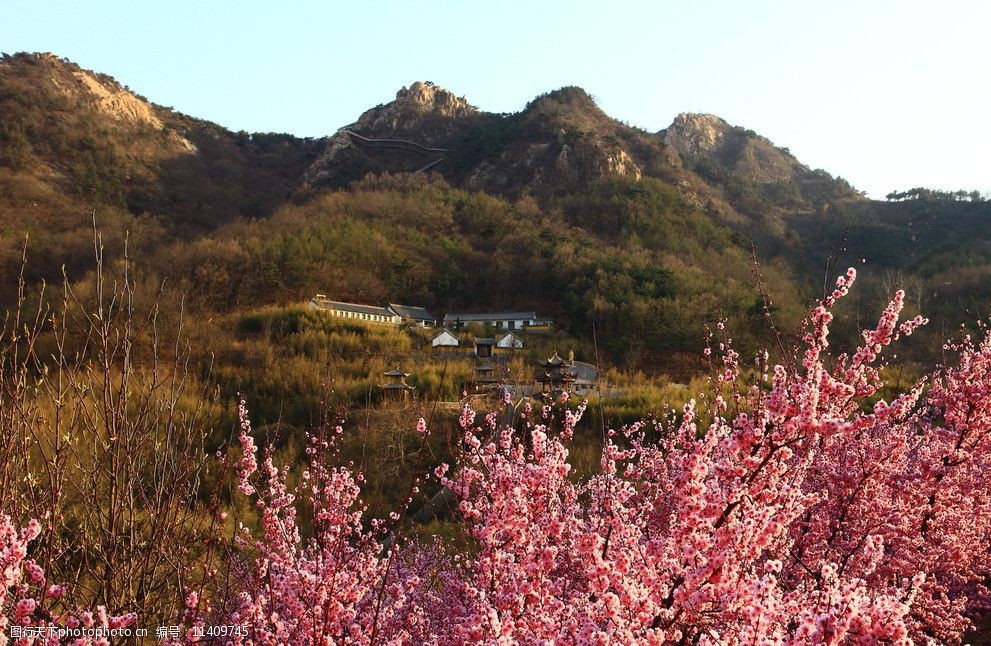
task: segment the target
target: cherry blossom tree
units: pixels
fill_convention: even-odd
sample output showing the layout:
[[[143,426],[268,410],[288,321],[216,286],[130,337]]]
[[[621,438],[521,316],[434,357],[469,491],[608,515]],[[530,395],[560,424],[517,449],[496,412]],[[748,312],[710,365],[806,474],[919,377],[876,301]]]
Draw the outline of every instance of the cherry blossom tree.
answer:
[[[598,474],[583,482],[574,479],[566,447],[582,412],[559,404],[534,411],[525,405],[522,425],[499,425],[497,412],[479,418],[469,406],[461,412],[462,451],[454,467],[439,466],[435,478],[457,495],[459,516],[472,540],[466,553],[452,554],[386,533],[387,522],[363,520],[359,476],[347,468],[324,466],[330,443],[314,437],[307,480],[314,519],[313,537],[301,539],[293,497],[269,458],[259,468],[245,456],[241,491],[259,490],[263,535],[245,539],[259,553],[233,619],[249,623],[261,643],[573,643],[577,644],[650,643],[958,643],[974,614],[987,610],[991,501],[986,484],[991,468],[991,340],[947,345],[957,360],[889,401],[882,398],[883,349],[926,322],[920,317],[899,323],[904,297],[899,291],[853,354],[833,356],[829,348],[831,309],[856,280],[851,269],[809,316],[800,362],[770,366],[766,352],[745,368],[727,338],[709,352],[717,362],[712,398],[688,402],[678,414],[608,432]]]
[[[43,526],[36,520],[32,520],[23,528],[17,528],[9,516],[0,514],[0,646],[5,646],[10,636],[18,646],[31,646],[35,644],[71,643],[77,646],[110,646],[110,631],[131,627],[137,622],[134,614],[112,616],[104,606],[98,606],[95,611],[87,610],[66,611],[59,602],[66,590],[65,585],[49,584],[44,569],[33,559],[29,557],[29,544],[40,535]],[[50,633],[47,629],[105,629],[107,636],[83,636],[61,639],[58,632]],[[17,633],[26,628],[40,629],[38,636]]]
[[[237,476],[236,491],[254,501],[259,520],[255,530],[239,526],[229,586],[203,585],[185,592],[186,625],[235,624],[247,628],[229,642],[259,644],[913,644],[958,644],[976,617],[991,610],[991,491],[991,335],[946,344],[947,363],[901,393],[885,389],[883,351],[925,323],[921,317],[900,321],[905,295],[898,291],[853,352],[836,354],[830,347],[832,308],[847,294],[857,275],[851,269],[809,315],[803,342],[794,359],[773,366],[766,351],[745,363],[720,324],[707,354],[713,363],[710,389],[666,416],[609,431],[604,439],[599,472],[580,480],[569,464],[568,446],[585,409],[562,397],[536,409],[529,403],[481,414],[465,404],[460,417],[460,451],[452,465],[442,464],[429,476],[458,502],[455,518],[467,538],[463,545],[418,541],[399,511],[384,519],[370,519],[361,500],[362,476],[335,452],[341,426],[318,429],[308,437],[307,458],[298,479],[254,443],[246,405],[240,404],[239,449],[228,456]],[[22,530],[0,515],[0,603],[5,617],[35,625],[124,625],[134,617],[59,610],[62,588],[47,581],[43,570],[29,558],[29,544],[44,528],[35,520]],[[416,430],[425,439],[431,431],[422,419]],[[203,584],[216,571],[186,579]],[[423,482],[411,482],[409,503]],[[182,640],[200,640],[192,629]]]

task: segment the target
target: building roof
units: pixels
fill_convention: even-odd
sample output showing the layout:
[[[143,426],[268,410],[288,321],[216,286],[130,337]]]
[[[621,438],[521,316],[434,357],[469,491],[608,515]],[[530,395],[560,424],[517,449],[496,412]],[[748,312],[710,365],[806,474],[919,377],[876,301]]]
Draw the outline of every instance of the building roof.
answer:
[[[475,345],[495,345],[496,341],[494,338],[482,337],[475,338]]]
[[[512,332],[508,332],[498,338],[497,346],[503,348],[513,348],[522,347],[524,343],[522,338]]]
[[[552,357],[548,358],[549,359],[539,361],[539,365],[546,367],[554,367],[564,365],[571,365],[571,361],[566,361],[555,351]]]
[[[407,377],[411,375],[402,370],[397,368],[396,369],[384,372],[383,374],[387,376],[400,377]]]
[[[585,362],[575,361],[572,366],[571,371],[579,381],[594,382],[598,380],[598,369],[593,365]]]
[[[446,335],[448,337],[454,340],[454,345],[459,345],[460,342],[457,336],[449,330],[442,328],[441,331],[434,335],[431,339],[431,341],[435,341]]]
[[[389,308],[394,312],[401,317],[406,318],[423,321],[435,321],[436,317],[430,313],[427,309],[420,307],[403,305],[390,303]]]
[[[503,312],[481,313],[447,313],[444,318],[445,323],[452,321],[474,322],[478,321],[499,320],[525,320],[536,319],[536,313],[532,311],[526,312]]]
[[[329,299],[317,296],[311,300],[313,304],[321,308],[365,314],[389,317],[396,316],[393,312],[387,308],[361,304],[357,304],[334,301]]]

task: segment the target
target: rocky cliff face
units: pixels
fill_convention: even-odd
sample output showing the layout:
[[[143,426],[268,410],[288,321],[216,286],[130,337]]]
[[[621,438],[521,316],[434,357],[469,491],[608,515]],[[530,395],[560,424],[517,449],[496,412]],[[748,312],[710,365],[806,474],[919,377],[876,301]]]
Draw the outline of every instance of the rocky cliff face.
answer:
[[[845,182],[835,179],[823,171],[813,170],[800,162],[787,150],[776,146],[756,133],[729,124],[721,118],[708,114],[683,113],[677,116],[671,125],[659,134],[665,144],[678,153],[684,164],[710,184],[715,184],[729,193],[729,197],[738,203],[747,202],[746,210],[771,210],[779,208],[812,208],[824,200],[856,198],[858,194]]]
[[[663,140],[665,144],[684,156],[699,156],[710,154],[720,146],[726,133],[730,128],[729,124],[720,118],[709,114],[701,114],[683,113],[678,115],[672,123],[663,133]]]
[[[108,118],[109,122],[123,129],[147,129],[166,132],[162,139],[168,147],[181,152],[196,153],[196,146],[177,130],[166,125],[158,113],[159,109],[121,85],[109,76],[94,73],[67,62],[50,53],[43,53],[35,56],[35,62],[44,68],[43,80],[50,84],[54,92],[73,103],[78,102],[92,106],[97,113]],[[10,72],[14,64],[9,61],[4,63]]]

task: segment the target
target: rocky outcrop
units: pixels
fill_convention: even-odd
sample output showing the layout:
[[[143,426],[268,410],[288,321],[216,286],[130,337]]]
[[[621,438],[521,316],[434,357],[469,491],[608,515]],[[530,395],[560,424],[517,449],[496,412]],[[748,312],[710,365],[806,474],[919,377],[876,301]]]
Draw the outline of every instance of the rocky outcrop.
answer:
[[[716,161],[747,180],[759,184],[767,184],[796,180],[796,175],[809,171],[786,151],[776,147],[764,138],[750,131],[732,126],[722,119],[710,114],[681,113],[677,116],[671,125],[663,133],[663,141],[688,161],[707,159]]]
[[[416,82],[399,90],[394,101],[367,110],[354,123],[342,128],[370,138],[388,138],[393,137],[413,139],[429,146],[439,145],[480,113],[478,109],[470,105],[464,97],[460,97],[430,82]]]
[[[366,111],[349,129],[355,130],[363,134],[402,131],[417,127],[420,121],[426,116],[457,120],[470,117],[478,113],[478,109],[468,104],[464,97],[457,97],[452,93],[430,82],[416,82],[407,88],[403,88],[397,92],[396,99],[388,104]]]
[[[707,114],[680,113],[663,134],[663,142],[683,156],[700,156],[710,154],[720,146],[726,133],[731,127],[728,123],[716,116]]]
[[[77,70],[72,73],[74,78],[78,80],[82,89],[93,97],[100,112],[117,120],[129,121],[133,123],[147,125],[157,130],[163,129],[164,125],[160,119],[155,115],[150,105],[142,101],[130,92],[120,87],[108,87],[88,72]]]
[[[376,147],[373,140],[396,139],[410,142],[411,147],[442,148],[479,114],[478,109],[468,103],[466,99],[429,82],[419,81],[399,90],[393,102],[367,110],[353,123],[343,128],[330,138],[324,151],[304,175],[304,181],[314,185],[337,182],[354,177],[354,169],[410,171],[438,161],[438,157],[424,160],[414,151],[408,160],[395,150],[384,157],[377,151],[367,150]]]
[[[823,171],[814,171],[797,160],[787,149],[778,147],[765,138],[749,130],[730,125],[722,119],[710,114],[683,113],[678,115],[669,127],[659,134],[666,145],[679,154],[685,164],[710,183],[718,187],[733,183],[736,200],[748,190],[765,203],[759,204],[750,198],[744,207],[752,212],[773,207],[783,207],[793,209],[806,208],[825,199],[840,199],[856,197],[856,192],[844,182],[836,180]]]
[[[178,152],[194,153],[198,151],[195,145],[180,133],[166,126],[157,113],[156,108],[121,85],[108,76],[95,74],[65,61],[50,53],[43,53],[35,56],[38,61],[48,66],[48,79],[55,89],[64,96],[85,101],[94,106],[97,112],[109,118],[119,126],[126,128],[148,128],[158,131],[166,130],[164,139],[172,149]]]
[[[574,188],[610,176],[622,176],[640,180],[643,170],[633,157],[621,146],[590,137],[566,137],[562,132],[554,142],[542,142],[520,143],[506,147],[497,158],[484,161],[467,176],[464,183],[466,188],[504,194],[517,193],[521,187],[537,191],[554,188]]]

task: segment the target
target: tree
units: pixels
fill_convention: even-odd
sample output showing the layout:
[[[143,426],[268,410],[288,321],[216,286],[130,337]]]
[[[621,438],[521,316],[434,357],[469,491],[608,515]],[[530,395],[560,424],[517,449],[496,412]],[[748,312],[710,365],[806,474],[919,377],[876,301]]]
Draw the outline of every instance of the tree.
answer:
[[[176,616],[182,602],[178,589],[201,574],[184,568],[196,558],[209,556],[214,519],[201,498],[200,484],[210,461],[205,450],[205,422],[210,411],[210,394],[197,391],[195,378],[189,373],[182,330],[168,331],[159,319],[158,302],[141,304],[126,256],[120,270],[104,273],[102,240],[95,236],[96,270],[88,282],[71,287],[67,277],[61,301],[50,307],[42,293],[37,304],[28,304],[22,275],[18,291],[18,304],[0,331],[0,538],[0,597],[0,616],[9,616],[3,599],[32,606],[25,625],[65,625],[59,617],[83,617],[76,608],[102,608],[103,624],[112,613],[133,618],[140,611],[142,621],[165,621]],[[49,577],[60,587],[55,595],[44,586]]]
[[[808,317],[804,346],[792,361],[770,367],[767,352],[759,355],[752,370],[744,370],[728,338],[706,352],[714,358],[713,399],[689,403],[663,421],[642,422],[610,432],[603,445],[602,472],[583,483],[571,480],[567,444],[583,411],[560,404],[535,410],[524,404],[521,426],[499,424],[498,410],[480,419],[468,405],[461,411],[462,451],[453,470],[442,464],[435,475],[458,499],[460,516],[471,539],[471,554],[448,554],[403,536],[397,513],[388,521],[363,522],[359,491],[361,477],[348,468],[325,467],[333,441],[313,437],[310,467],[298,492],[313,510],[314,535],[302,538],[295,503],[284,476],[267,458],[260,470],[246,420],[242,426],[241,491],[257,495],[265,519],[261,535],[244,540],[259,557],[245,568],[239,606],[229,620],[250,624],[256,642],[443,643],[685,643],[868,643],[959,642],[974,613],[988,610],[991,536],[991,499],[984,484],[991,469],[991,337],[952,345],[958,361],[890,400],[881,399],[883,349],[926,322],[920,317],[898,323],[905,295],[899,290],[853,355],[830,356],[828,339],[832,305],[846,295],[856,275],[852,268]]]

